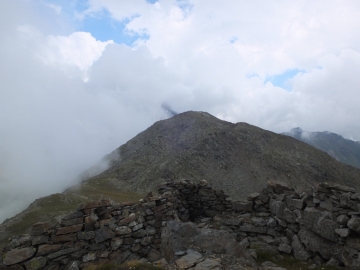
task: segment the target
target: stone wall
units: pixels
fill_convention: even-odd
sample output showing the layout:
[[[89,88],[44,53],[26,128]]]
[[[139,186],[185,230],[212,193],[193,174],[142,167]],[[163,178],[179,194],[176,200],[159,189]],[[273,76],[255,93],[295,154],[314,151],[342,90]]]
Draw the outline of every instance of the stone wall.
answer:
[[[90,264],[112,260],[120,263],[126,260],[145,259],[152,262],[161,258],[160,247],[162,230],[169,220],[194,221],[199,228],[214,228],[228,231],[242,246],[259,251],[276,254],[281,253],[290,254],[299,259],[312,261],[318,264],[324,263],[342,266],[359,266],[360,237],[360,194],[351,188],[335,184],[321,183],[318,187],[299,194],[280,182],[271,182],[259,193],[250,194],[246,202],[237,202],[229,200],[224,192],[214,190],[208,186],[206,180],[194,183],[189,181],[169,182],[159,188],[159,196],[149,196],[137,202],[132,202],[116,205],[107,200],[86,203],[70,214],[54,227],[47,223],[40,222],[33,225],[30,234],[13,237],[4,250],[0,265],[0,269],[80,269]]]

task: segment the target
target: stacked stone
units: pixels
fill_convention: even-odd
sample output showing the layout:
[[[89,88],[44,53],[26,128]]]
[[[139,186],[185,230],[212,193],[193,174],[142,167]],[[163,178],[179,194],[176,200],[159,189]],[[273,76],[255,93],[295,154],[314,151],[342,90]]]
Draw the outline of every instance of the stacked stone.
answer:
[[[251,194],[246,202],[233,202],[235,211],[241,213],[237,217],[222,219],[222,228],[237,235],[237,239],[243,246],[272,253],[282,252],[292,254],[297,258],[303,260],[312,260],[318,264],[326,263],[331,265],[360,266],[360,193],[356,193],[353,188],[336,184],[322,183],[315,188],[299,194],[284,184],[272,180],[260,193]]]
[[[163,194],[166,192],[171,192],[176,199],[178,216],[183,221],[194,220],[198,217],[213,217],[219,214],[233,211],[233,208],[231,200],[229,200],[227,195],[221,190],[215,190],[209,186],[206,180],[202,180],[198,182],[194,182],[187,180],[183,180],[179,182],[170,182],[166,183],[161,187],[159,188],[159,192]]]
[[[155,197],[144,199],[139,203],[129,202],[118,205],[112,205],[110,201],[104,200],[83,204],[74,212],[63,218],[60,224],[54,227],[49,223],[40,222],[33,225],[30,234],[14,237],[5,248],[5,254],[2,264],[5,269],[16,266],[12,269],[26,269],[30,270],[39,269],[80,269],[95,262],[100,263],[110,260],[120,263],[126,260],[134,260],[146,257],[149,261],[154,261],[160,258],[159,252],[161,231],[168,221],[174,218],[173,201],[171,197]]]

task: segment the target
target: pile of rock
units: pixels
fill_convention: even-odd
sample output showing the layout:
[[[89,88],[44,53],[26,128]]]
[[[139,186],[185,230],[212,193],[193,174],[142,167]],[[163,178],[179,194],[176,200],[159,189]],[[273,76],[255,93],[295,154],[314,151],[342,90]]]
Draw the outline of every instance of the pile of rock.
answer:
[[[119,205],[113,205],[107,200],[83,204],[74,212],[66,216],[55,228],[48,223],[39,222],[33,225],[30,234],[13,237],[11,241],[5,248],[5,254],[1,265],[8,267],[16,265],[18,269],[58,269],[64,266],[82,268],[95,261],[100,263],[112,260],[120,263],[126,260],[134,260],[142,258],[152,261],[160,260],[160,238],[162,229],[168,220],[174,219],[174,207],[172,198],[163,197],[149,198],[139,203],[130,202]]]
[[[115,205],[106,200],[84,204],[67,216],[56,226],[41,222],[33,225],[30,234],[13,237],[5,249],[0,264],[0,268],[27,269],[81,269],[90,264],[112,261],[119,263],[129,260],[141,259],[152,262],[156,261],[163,257],[169,267],[176,269],[194,269],[198,270],[223,269],[241,269],[241,267],[256,267],[253,250],[274,254],[289,254],[299,259],[319,264],[328,264],[338,266],[360,266],[360,194],[353,189],[342,185],[323,183],[312,189],[300,194],[282,183],[272,181],[259,193],[250,194],[246,202],[230,201],[223,191],[217,191],[208,186],[206,180],[195,183],[190,181],[170,182],[166,183],[159,188],[159,196],[155,197],[151,195],[137,203],[132,202]],[[272,268],[268,262],[263,268]],[[197,223],[185,222],[190,220]]]

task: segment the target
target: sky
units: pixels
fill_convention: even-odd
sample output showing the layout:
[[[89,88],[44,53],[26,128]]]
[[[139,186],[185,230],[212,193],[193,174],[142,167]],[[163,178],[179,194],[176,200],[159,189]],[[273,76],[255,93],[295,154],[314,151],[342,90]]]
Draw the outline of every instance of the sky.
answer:
[[[296,127],[309,131],[332,131],[352,140],[360,140],[360,75],[360,2],[356,0],[292,0],[217,1],[211,0],[82,0],[1,0],[0,8],[0,222],[22,210],[38,197],[62,191],[76,180],[76,176],[156,121],[168,118],[172,113],[192,110],[208,112],[219,118],[233,122],[246,122],[274,132],[284,132]]]

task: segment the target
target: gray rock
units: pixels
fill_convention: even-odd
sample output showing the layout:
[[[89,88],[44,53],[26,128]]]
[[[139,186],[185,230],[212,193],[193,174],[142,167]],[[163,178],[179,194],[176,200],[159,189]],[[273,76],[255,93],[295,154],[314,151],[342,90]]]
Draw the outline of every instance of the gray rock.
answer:
[[[28,270],[34,270],[43,269],[45,266],[47,262],[47,259],[43,257],[37,257],[30,260],[31,261],[26,262],[25,267]]]
[[[121,235],[126,235],[130,233],[132,233],[132,231],[130,227],[126,226],[119,226],[121,227],[117,227],[115,230],[116,235],[123,236]]]
[[[12,265],[26,260],[30,258],[35,254],[36,250],[35,248],[31,247],[26,247],[28,248],[16,249],[6,252],[3,262],[3,264],[8,265]]]
[[[292,240],[292,244],[291,245],[293,250],[294,256],[297,259],[306,261],[307,260],[310,258],[310,253],[307,251],[306,250],[300,241],[298,236],[296,235],[294,235]]]
[[[346,225],[350,218],[348,216],[344,215],[339,215],[337,218],[337,222],[341,225]]]
[[[205,260],[197,264],[193,269],[194,270],[205,270],[220,269],[220,263],[217,261],[210,259],[205,259]]]
[[[96,260],[96,253],[91,253],[84,255],[82,258],[82,262],[86,263],[87,262]]]
[[[353,248],[360,251],[360,239],[358,238],[347,238],[346,243],[349,247]]]
[[[201,250],[218,254],[225,254],[235,256],[242,259],[245,264],[254,266],[256,264],[254,260],[251,256],[240,244],[236,242],[233,236],[228,232],[220,230],[202,229],[198,229],[194,223],[181,223],[174,221],[169,221],[166,227],[163,229],[162,234],[161,250],[166,260],[171,263],[175,256],[175,252],[185,250],[191,247],[196,247],[197,250]]]
[[[347,225],[349,228],[358,233],[360,233],[360,217],[353,217],[348,221]]]
[[[286,198],[286,204],[287,206],[290,210],[301,209],[304,207],[304,199],[300,199]]]
[[[95,243],[98,243],[103,242],[114,237],[115,237],[115,233],[112,231],[107,227],[101,227],[101,228],[95,231]]]
[[[279,245],[278,250],[285,253],[290,254],[292,250],[292,247],[288,244],[283,243]]]
[[[335,259],[341,260],[342,255],[341,255],[344,250],[344,247],[338,244],[336,244],[331,241],[327,240],[312,232],[308,230],[302,229],[301,229],[298,234],[299,237],[302,243],[306,246],[309,251],[320,253],[323,258],[328,260],[332,257],[337,258]]]
[[[271,200],[270,203],[270,210],[276,217],[281,219],[283,218],[284,212],[286,206],[284,202],[279,201],[275,200]]]
[[[238,212],[251,212],[253,209],[253,202],[251,201],[249,202],[232,202],[233,206],[233,209]]]
[[[332,218],[331,213],[330,213],[326,211],[320,211],[316,209],[311,207],[307,207],[304,211],[304,223],[305,227],[316,233],[320,235],[326,239],[335,242],[337,242],[338,238],[336,232],[335,234],[335,229],[339,229],[339,225],[330,218]]]
[[[93,231],[89,231],[87,232],[78,232],[77,235],[77,239],[80,240],[89,240],[95,238],[95,232]]]
[[[116,237],[112,239],[110,245],[113,251],[114,250],[115,250],[119,248],[123,243],[123,239],[118,237]]]
[[[195,251],[191,250],[187,250],[187,254],[179,259],[175,261],[175,265],[179,268],[177,269],[187,269],[204,260],[201,254]]]
[[[335,229],[335,233],[336,233],[342,237],[348,237],[350,233],[350,229],[346,228],[342,229]]]

